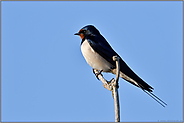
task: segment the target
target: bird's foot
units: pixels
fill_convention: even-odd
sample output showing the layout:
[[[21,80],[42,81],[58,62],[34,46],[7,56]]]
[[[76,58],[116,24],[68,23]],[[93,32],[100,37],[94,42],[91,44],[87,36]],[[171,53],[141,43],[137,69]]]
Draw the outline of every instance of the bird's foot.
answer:
[[[99,80],[98,75],[100,75],[103,70],[99,70],[101,71],[99,73],[95,73],[94,69],[93,68],[93,72],[98,80]]]
[[[111,80],[107,82],[110,86],[113,86],[114,85],[114,81],[115,81],[113,77]],[[118,90],[119,87],[119,83],[118,82],[115,86],[116,86]]]

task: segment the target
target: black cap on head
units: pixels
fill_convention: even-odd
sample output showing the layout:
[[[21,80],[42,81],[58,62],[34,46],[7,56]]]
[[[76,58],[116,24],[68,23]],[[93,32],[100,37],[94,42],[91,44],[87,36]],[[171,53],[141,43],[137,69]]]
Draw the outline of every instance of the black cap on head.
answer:
[[[92,25],[88,25],[84,27],[81,29],[88,30],[92,33],[96,34],[101,33]]]

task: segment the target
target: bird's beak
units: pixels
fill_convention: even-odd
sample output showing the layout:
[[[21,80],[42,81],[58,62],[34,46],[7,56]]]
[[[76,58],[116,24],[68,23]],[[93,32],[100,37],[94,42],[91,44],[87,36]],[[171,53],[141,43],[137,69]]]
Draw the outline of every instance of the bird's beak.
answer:
[[[80,33],[76,33],[73,35],[80,35]]]

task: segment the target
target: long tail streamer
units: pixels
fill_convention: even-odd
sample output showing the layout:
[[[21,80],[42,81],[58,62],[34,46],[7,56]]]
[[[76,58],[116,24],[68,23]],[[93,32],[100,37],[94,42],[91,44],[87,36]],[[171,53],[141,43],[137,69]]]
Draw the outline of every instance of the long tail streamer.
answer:
[[[138,86],[139,87],[146,93],[156,101],[161,105],[164,107],[167,105],[166,103],[154,94],[151,92],[144,89],[143,88],[140,84],[137,84]]]
[[[143,89],[141,89],[145,92],[156,101],[164,107],[167,105],[167,104],[155,95],[152,93]]]

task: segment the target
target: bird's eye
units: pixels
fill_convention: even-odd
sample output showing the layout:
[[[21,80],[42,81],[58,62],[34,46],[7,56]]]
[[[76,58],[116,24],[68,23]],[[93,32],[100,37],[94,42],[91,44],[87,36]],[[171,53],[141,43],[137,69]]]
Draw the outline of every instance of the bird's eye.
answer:
[[[82,33],[86,33],[87,30],[84,30],[82,29],[78,32]]]

